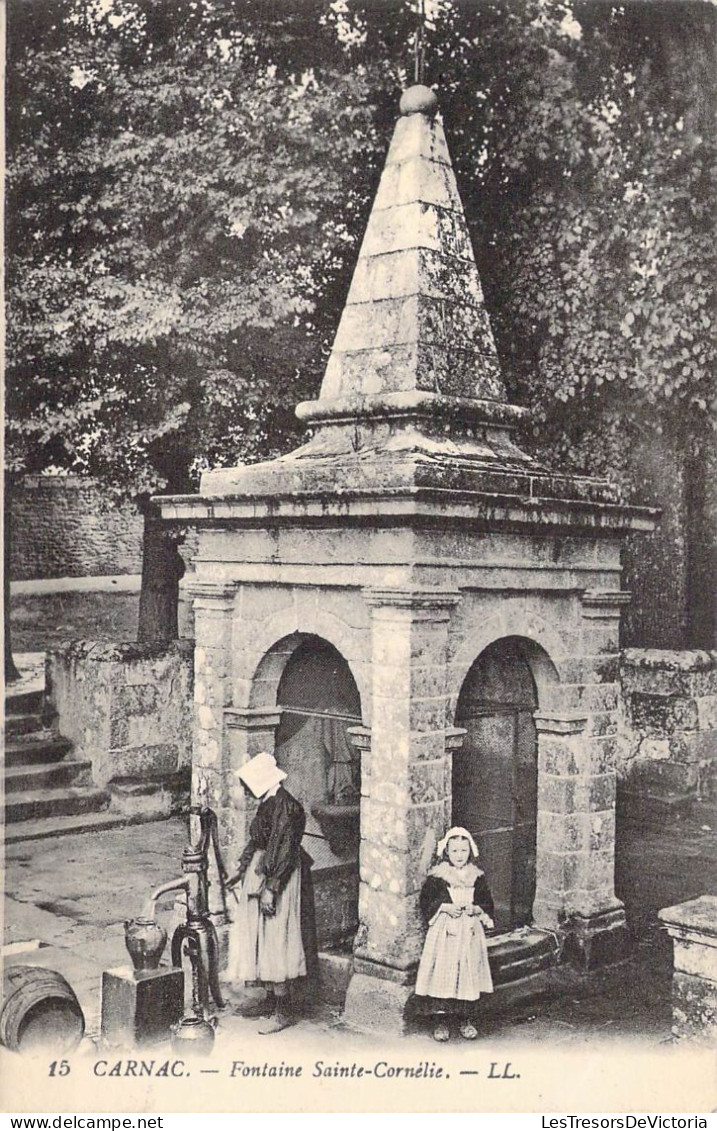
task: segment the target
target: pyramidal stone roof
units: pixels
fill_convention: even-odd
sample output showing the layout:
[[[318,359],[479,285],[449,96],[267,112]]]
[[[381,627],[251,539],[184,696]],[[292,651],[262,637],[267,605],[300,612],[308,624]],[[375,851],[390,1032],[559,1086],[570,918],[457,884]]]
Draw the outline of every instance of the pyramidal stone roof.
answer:
[[[434,91],[415,85],[402,95],[401,108],[318,399],[297,405],[297,415],[315,430],[309,442],[288,455],[265,463],[206,472],[202,478],[202,495],[250,491],[283,491],[290,464],[295,490],[367,485],[402,486],[414,483],[416,463],[461,459],[536,468],[534,461],[513,444],[509,433],[526,411],[508,404],[469,234]]]
[[[336,507],[343,513],[389,514],[404,506],[427,506],[486,523],[586,527],[652,524],[652,517],[615,505],[614,493],[606,481],[549,472],[513,443],[513,430],[527,410],[508,404],[473,251],[434,93],[424,86],[413,86],[401,98],[401,110],[318,398],[297,406],[297,415],[312,427],[306,444],[276,460],[209,471],[202,476],[199,496],[162,500],[163,517],[258,521],[259,513],[284,514],[315,506],[323,516]]]
[[[321,389],[319,404],[349,398],[416,392],[503,402],[507,401],[473,251],[434,92],[419,86],[406,91],[401,102],[402,115],[397,123]]]

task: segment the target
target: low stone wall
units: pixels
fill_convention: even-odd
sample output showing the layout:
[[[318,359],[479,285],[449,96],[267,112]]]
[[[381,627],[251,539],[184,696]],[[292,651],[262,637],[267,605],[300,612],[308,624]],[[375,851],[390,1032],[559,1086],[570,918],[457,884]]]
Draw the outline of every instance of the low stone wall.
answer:
[[[191,765],[193,714],[193,643],[177,640],[169,644],[111,644],[89,641],[73,641],[47,653],[46,694],[56,714],[59,732],[73,741],[77,758],[91,760],[94,784],[112,789],[114,803],[129,810],[151,804],[142,800],[152,793],[156,807],[158,789],[164,794],[162,804],[168,812],[185,805]]]
[[[618,771],[618,798],[621,810],[638,814],[665,814],[698,801],[717,802],[717,652],[628,649],[621,654],[620,671],[621,695],[620,760]]]

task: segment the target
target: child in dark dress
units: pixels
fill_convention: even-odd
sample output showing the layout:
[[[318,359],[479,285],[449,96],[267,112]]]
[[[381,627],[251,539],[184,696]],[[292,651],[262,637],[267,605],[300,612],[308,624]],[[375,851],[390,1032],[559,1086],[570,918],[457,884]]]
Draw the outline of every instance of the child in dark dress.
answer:
[[[437,845],[439,861],[430,871],[421,891],[420,908],[428,929],[418,970],[416,986],[416,1004],[419,1010],[434,1017],[434,1039],[445,1042],[450,1036],[449,1022],[452,1017],[458,1017],[460,1034],[470,1041],[478,1036],[472,1016],[474,1003],[482,993],[491,993],[493,988],[484,929],[493,927],[493,899],[483,872],[477,865],[478,851],[471,834],[465,828],[453,827]]]

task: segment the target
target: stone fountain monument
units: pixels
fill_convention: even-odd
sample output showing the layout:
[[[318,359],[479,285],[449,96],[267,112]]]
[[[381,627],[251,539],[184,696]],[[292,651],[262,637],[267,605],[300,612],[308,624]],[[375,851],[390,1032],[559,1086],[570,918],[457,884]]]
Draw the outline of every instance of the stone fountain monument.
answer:
[[[478,840],[497,903],[494,954],[506,947],[519,957],[497,983],[567,958],[588,969],[622,955],[626,917],[614,891],[615,776],[618,632],[621,606],[620,544],[627,532],[652,530],[657,512],[618,504],[606,482],[547,470],[516,446],[514,431],[525,410],[509,405],[435,95],[418,85],[406,91],[319,397],[296,410],[312,431],[306,445],[274,461],[207,472],[197,496],[161,498],[164,519],[197,526],[194,791],[217,811],[228,861],[244,842],[249,811],[236,770],[263,748],[282,758],[284,719],[304,709],[340,721],[360,757],[360,841],[357,854],[340,864],[354,879],[339,891],[353,923],[352,963],[344,1016],[356,1027],[401,1032],[424,934],[417,907],[423,846],[453,823],[469,826]],[[328,674],[311,705],[287,702],[287,680],[301,688],[302,666],[320,661]],[[351,686],[350,706],[332,701],[332,678]],[[333,883],[330,866],[315,872],[319,912],[321,883]],[[306,747],[305,776],[324,773]],[[286,783],[300,796],[302,771]]]

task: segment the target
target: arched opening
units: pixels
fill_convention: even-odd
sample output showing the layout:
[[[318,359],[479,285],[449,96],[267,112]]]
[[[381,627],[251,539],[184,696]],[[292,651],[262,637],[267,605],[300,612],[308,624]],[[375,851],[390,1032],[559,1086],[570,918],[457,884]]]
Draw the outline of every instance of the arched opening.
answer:
[[[467,730],[461,747],[453,756],[453,823],[470,829],[479,845],[481,859],[495,899],[497,929],[507,930],[526,925],[531,921],[536,882],[537,770],[537,738],[534,715],[539,702],[531,665],[531,652],[538,650],[533,643],[518,637],[508,637],[488,646],[474,662],[461,688],[456,713],[456,725]]]
[[[348,808],[359,805],[361,780],[359,753],[351,743],[347,728],[361,724],[360,694],[348,665],[336,648],[318,636],[306,636],[296,648],[287,662],[278,685],[277,704],[282,712],[276,738],[276,753],[279,763],[291,776],[300,800],[305,804],[312,834],[326,836],[316,826],[316,810],[322,807]]]
[[[281,713],[275,744],[276,761],[288,774],[287,786],[303,805],[307,817],[305,846],[314,862],[313,871],[319,941],[321,946],[342,946],[351,942],[358,926],[358,869],[361,779],[360,753],[350,740],[349,727],[361,725],[361,697],[347,662],[336,648],[319,636],[303,634],[281,644],[283,652],[293,645],[278,682],[276,701]]]

